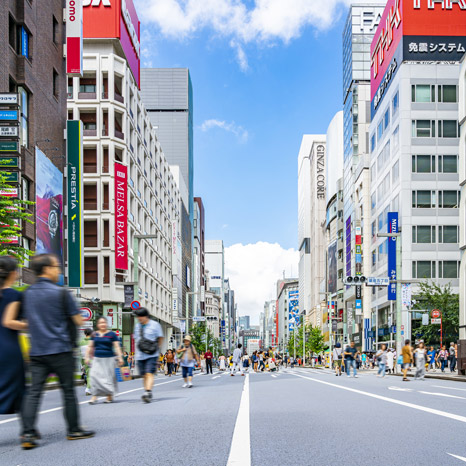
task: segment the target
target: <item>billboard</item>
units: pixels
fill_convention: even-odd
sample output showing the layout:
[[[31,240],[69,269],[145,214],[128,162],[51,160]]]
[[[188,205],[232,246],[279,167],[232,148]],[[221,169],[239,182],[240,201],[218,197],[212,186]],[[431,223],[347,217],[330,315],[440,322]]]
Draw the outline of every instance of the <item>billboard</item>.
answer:
[[[300,321],[299,312],[299,291],[295,290],[293,291],[289,291],[288,294],[289,318],[289,331],[292,331],[299,326]]]
[[[36,251],[37,254],[49,253],[57,255],[61,263],[63,263],[63,174],[41,150],[36,146],[35,150],[36,160]]]
[[[128,270],[128,191],[127,166],[123,165],[119,163],[115,163],[114,172],[115,194],[114,198],[115,200],[115,269]]]
[[[328,254],[327,258],[328,262],[328,293],[337,293],[337,241],[334,241],[328,248]]]
[[[388,0],[382,19],[376,32],[371,47],[371,112],[373,117],[393,77],[403,61],[428,62],[459,62],[466,51],[466,0]]]
[[[392,237],[387,239],[388,243],[388,275],[391,280],[397,280],[396,259],[396,237]],[[398,212],[389,212],[388,214],[387,225],[388,233],[398,233],[398,229],[399,225],[398,220]],[[388,287],[388,300],[396,301],[396,283],[390,283]]]
[[[83,32],[84,38],[114,38],[119,39],[130,68],[138,87],[140,87],[140,24],[133,0],[83,0]]]
[[[82,161],[83,157],[82,148],[82,122],[78,120],[67,120],[67,226],[68,236],[67,247],[68,253],[67,257],[68,261],[68,286],[78,288],[83,286],[83,215],[82,192],[83,194]]]
[[[66,26],[66,66],[67,74],[71,76],[82,76],[83,72],[83,0],[66,0],[65,18]]]

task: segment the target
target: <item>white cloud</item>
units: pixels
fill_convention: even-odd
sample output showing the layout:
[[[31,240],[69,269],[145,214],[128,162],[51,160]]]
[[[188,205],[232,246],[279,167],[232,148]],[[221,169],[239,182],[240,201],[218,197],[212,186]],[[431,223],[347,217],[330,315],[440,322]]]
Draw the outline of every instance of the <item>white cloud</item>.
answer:
[[[178,39],[184,39],[204,29],[209,29],[216,35],[230,39],[230,46],[235,50],[238,63],[243,71],[248,69],[246,55],[242,44],[255,43],[267,44],[279,41],[286,43],[300,36],[305,27],[312,27],[318,31],[329,29],[340,15],[346,13],[346,8],[352,0],[255,0],[253,6],[249,0],[137,0],[138,11],[143,22],[153,23],[163,36]]]
[[[227,122],[215,119],[210,119],[204,121],[201,126],[201,130],[205,132],[213,128],[219,128],[232,133],[238,138],[239,142],[243,143],[247,142],[248,138],[248,131],[241,126],[237,125],[233,122],[227,123]]]
[[[259,243],[246,245],[236,244],[225,249],[225,276],[230,279],[230,286],[235,292],[235,299],[238,305],[238,315],[250,315],[254,323],[258,323],[259,315],[263,310],[264,302],[276,298],[276,282],[283,277],[284,270],[287,278],[292,274],[297,277],[299,254],[295,249],[284,249],[276,243],[257,242]]]

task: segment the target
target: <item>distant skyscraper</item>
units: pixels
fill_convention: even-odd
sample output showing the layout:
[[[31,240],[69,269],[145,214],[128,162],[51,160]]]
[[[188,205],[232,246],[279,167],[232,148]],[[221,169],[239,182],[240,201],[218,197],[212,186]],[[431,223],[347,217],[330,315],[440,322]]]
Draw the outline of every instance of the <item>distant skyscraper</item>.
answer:
[[[191,219],[193,215],[193,93],[189,70],[185,68],[149,68],[141,70],[141,93],[151,121],[155,128],[157,135],[167,159],[170,165],[178,165],[189,191],[189,211]]]
[[[245,330],[249,330],[250,326],[250,316],[242,316],[240,317],[239,318],[239,327]]]

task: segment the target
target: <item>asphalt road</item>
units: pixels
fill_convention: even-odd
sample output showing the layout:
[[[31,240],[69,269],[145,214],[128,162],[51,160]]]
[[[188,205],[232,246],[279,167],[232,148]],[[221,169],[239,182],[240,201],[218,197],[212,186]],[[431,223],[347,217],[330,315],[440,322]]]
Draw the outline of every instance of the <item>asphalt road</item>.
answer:
[[[377,378],[374,374],[360,373],[358,378],[336,377],[329,371],[306,369],[288,369],[277,373],[263,373],[231,377],[227,374],[196,375],[192,389],[183,388],[181,377],[157,376],[153,402],[148,405],[141,402],[141,381],[124,382],[119,385],[120,394],[113,405],[88,405],[89,398],[79,389],[82,424],[97,431],[94,439],[70,442],[66,440],[60,392],[55,390],[44,394],[38,427],[43,437],[40,448],[29,451],[21,451],[18,440],[19,422],[13,415],[0,417],[0,466],[74,465],[138,465],[216,466],[333,465],[460,465],[466,463],[466,383],[433,380],[402,382],[400,377]]]

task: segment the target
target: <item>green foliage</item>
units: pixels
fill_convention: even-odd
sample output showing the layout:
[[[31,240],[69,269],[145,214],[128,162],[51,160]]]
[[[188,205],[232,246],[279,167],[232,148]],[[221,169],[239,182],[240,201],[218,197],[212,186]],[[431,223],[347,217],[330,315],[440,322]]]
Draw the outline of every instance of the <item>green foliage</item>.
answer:
[[[21,238],[21,222],[34,223],[31,219],[32,213],[28,212],[28,206],[34,205],[34,202],[17,199],[4,196],[0,196],[0,255],[10,255],[15,257],[21,264],[32,255],[31,251],[26,249],[21,246],[21,239],[18,244],[7,242],[13,237],[17,237]],[[4,171],[0,173],[0,190],[11,189],[12,185],[6,182],[6,175],[9,173]]]
[[[309,351],[312,353],[317,354],[321,353],[324,349],[324,337],[322,333],[320,328],[311,326],[309,341]]]
[[[452,292],[450,285],[440,286],[434,283],[426,281],[419,284],[420,288],[420,292],[416,297],[417,302],[413,309],[418,309],[429,310],[438,309],[442,312],[443,343],[448,346],[450,342],[457,342],[459,335],[459,295]],[[417,334],[421,334],[421,337],[427,345],[440,344],[440,325],[422,325],[415,327],[414,321],[412,331],[413,337]]]
[[[305,341],[304,348],[307,357],[313,353],[317,354],[323,351],[324,347],[324,336],[323,336],[320,328],[314,327],[310,324],[306,325],[300,325],[296,331],[291,332],[287,347],[289,355],[294,355],[296,350],[296,356],[303,356],[303,333],[305,329]]]
[[[191,330],[192,343],[195,347],[199,354],[206,352],[206,324],[203,322],[199,322],[194,325]],[[214,338],[213,333],[209,330],[207,330],[207,346],[215,355],[219,355],[222,351],[222,347],[220,339]]]

